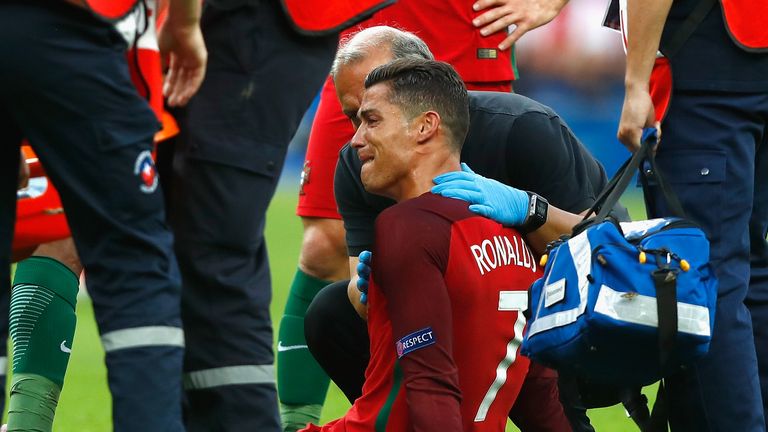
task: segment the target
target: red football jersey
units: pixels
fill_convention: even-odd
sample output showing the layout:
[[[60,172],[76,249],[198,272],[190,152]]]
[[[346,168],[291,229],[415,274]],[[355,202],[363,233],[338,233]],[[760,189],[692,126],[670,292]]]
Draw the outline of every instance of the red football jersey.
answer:
[[[351,28],[343,35],[376,25],[387,25],[414,33],[422,39],[432,51],[437,59],[451,64],[458,72],[465,82],[492,82],[511,81],[516,78],[511,57],[511,50],[500,51],[497,47],[506,36],[506,31],[501,31],[485,37],[480,34],[480,28],[473,27],[472,20],[489,10],[475,12],[472,7],[476,0],[400,0],[392,6],[383,9],[359,25]]]
[[[371,357],[362,394],[344,417],[324,426],[323,431],[487,431],[503,431],[508,414],[518,394],[530,362],[519,354],[525,322],[522,312],[527,306],[527,288],[541,273],[533,256],[517,231],[469,212],[467,203],[427,193],[389,208],[377,218],[372,278],[370,283],[368,324]]]

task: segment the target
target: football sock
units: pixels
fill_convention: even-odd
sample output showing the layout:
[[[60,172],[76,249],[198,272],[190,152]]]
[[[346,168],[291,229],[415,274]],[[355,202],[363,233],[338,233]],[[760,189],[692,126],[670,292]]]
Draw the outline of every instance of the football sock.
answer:
[[[282,422],[283,432],[294,432],[306,427],[308,423],[318,424],[322,409],[322,404],[312,405],[290,405],[281,402],[280,407],[280,411]]]
[[[10,333],[13,343],[13,376],[10,394],[8,418],[8,431],[51,431],[56,407],[63,383],[74,335],[76,321],[75,308],[78,290],[78,278],[69,268],[52,258],[33,256],[19,263],[16,269],[11,296],[10,311]]]
[[[317,363],[307,348],[304,332],[304,316],[309,305],[317,293],[330,282],[315,278],[297,269],[290,291],[283,316],[281,320],[278,339],[277,368],[278,393],[281,404],[281,416],[283,423],[283,430],[289,432],[305,427],[308,422],[318,422],[329,384],[328,376]]]
[[[7,432],[51,432],[56,408],[60,393],[60,386],[42,376],[34,374],[14,374],[11,385],[7,428]]]

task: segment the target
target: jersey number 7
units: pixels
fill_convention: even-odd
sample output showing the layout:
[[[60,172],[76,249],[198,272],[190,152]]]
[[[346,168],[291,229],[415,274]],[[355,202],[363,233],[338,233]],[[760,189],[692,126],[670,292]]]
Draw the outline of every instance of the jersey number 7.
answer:
[[[526,322],[523,312],[527,309],[528,301],[528,295],[527,291],[500,291],[498,311],[517,311],[517,318],[514,325],[514,337],[508,343],[506,347],[506,353],[504,357],[497,366],[494,380],[491,384],[479,406],[473,422],[481,422],[485,420],[490,407],[502,386],[506,383],[507,377],[507,371],[517,358],[517,352],[522,340],[523,332]]]

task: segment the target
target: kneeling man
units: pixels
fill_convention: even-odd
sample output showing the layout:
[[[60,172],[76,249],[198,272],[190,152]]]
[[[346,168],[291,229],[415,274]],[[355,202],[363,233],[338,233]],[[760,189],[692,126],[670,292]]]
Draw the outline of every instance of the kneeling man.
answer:
[[[468,211],[468,203],[430,193],[435,175],[460,170],[460,151],[469,126],[468,97],[463,82],[449,64],[427,60],[400,59],[374,69],[366,79],[364,96],[357,116],[361,123],[351,143],[362,161],[361,179],[367,191],[392,198],[398,203],[382,212],[376,220],[371,282],[368,293],[368,328],[370,336],[370,360],[362,393],[345,416],[320,428],[311,424],[306,431],[504,431],[507,416],[519,392],[530,362],[518,353],[524,330],[528,287],[540,274],[532,254],[517,231]]]

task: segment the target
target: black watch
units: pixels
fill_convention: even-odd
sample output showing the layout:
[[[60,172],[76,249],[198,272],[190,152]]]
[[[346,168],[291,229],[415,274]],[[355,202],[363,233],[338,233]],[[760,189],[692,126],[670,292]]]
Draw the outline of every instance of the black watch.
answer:
[[[529,196],[529,204],[527,216],[522,225],[517,228],[524,233],[529,233],[541,227],[547,220],[548,209],[549,205],[547,200],[539,195],[531,192],[527,192]]]

